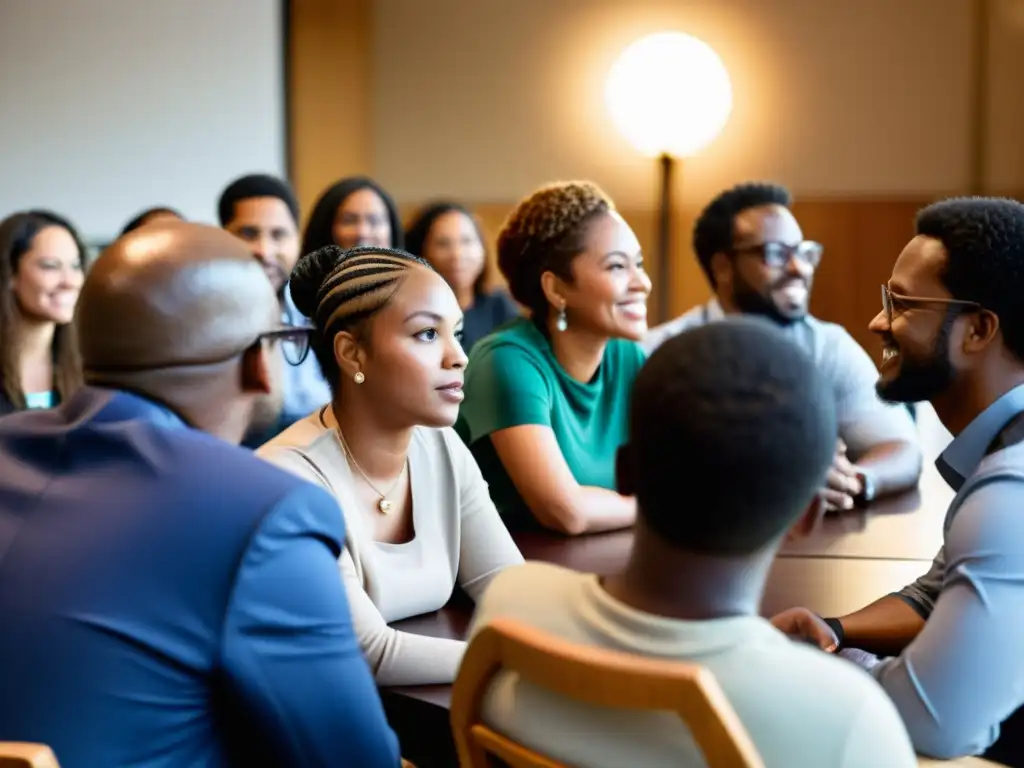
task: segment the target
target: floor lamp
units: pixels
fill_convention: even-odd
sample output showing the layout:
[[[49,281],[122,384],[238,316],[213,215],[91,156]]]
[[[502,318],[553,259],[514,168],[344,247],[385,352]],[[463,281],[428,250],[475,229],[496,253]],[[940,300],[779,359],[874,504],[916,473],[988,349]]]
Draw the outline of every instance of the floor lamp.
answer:
[[[642,38],[626,48],[612,66],[608,76],[605,93],[608,110],[617,129],[639,153],[659,160],[659,201],[657,247],[655,255],[657,285],[655,321],[669,320],[672,276],[674,190],[678,189],[679,166],[684,159],[698,153],[719,135],[727,122],[732,108],[732,88],[725,66],[714,50],[701,40],[679,32],[662,32]]]

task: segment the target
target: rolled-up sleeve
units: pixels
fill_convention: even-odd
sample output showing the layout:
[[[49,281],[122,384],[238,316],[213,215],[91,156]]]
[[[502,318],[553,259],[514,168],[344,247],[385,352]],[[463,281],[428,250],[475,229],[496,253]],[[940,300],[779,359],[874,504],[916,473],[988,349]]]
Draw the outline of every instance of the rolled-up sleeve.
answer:
[[[871,358],[846,330],[838,326],[829,326],[824,353],[831,358],[840,436],[846,444],[850,455],[856,459],[875,446],[893,442],[918,443],[917,427],[906,407],[883,402],[878,396],[876,389],[879,373]]]
[[[980,753],[998,738],[999,724],[1024,702],[1024,656],[1019,648],[1024,625],[1024,477],[1006,476],[980,481],[963,500],[947,532],[944,550],[945,574],[940,593],[924,629],[899,657],[887,659],[870,671],[894,701],[918,752],[942,759]]]
[[[941,591],[945,573],[945,559],[944,548],[941,548],[934,559],[931,568],[922,576],[895,594],[907,603],[920,615],[922,619],[927,620],[933,611]]]

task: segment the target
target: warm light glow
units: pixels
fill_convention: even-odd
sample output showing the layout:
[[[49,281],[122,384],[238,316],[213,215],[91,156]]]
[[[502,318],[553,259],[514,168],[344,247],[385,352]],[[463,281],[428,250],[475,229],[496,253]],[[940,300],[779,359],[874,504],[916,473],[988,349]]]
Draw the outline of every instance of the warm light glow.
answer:
[[[687,157],[700,151],[718,136],[728,120],[732,105],[732,90],[728,74],[720,58],[707,44],[689,35],[673,32],[664,32],[644,37],[627,48],[611,68],[605,91],[607,105],[616,128],[641,153],[654,156],[666,153],[676,157]]]

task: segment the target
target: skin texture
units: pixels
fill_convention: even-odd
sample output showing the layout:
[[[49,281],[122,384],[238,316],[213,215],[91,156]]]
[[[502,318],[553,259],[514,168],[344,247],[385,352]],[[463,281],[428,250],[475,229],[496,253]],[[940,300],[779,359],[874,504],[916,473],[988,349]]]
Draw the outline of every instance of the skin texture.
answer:
[[[413,531],[409,473],[404,471],[413,428],[419,425],[437,428],[452,426],[458,415],[466,357],[457,337],[462,325],[462,312],[452,290],[440,275],[419,265],[408,268],[387,305],[371,317],[357,335],[344,330],[334,338],[334,351],[341,373],[338,395],[332,407],[352,455],[377,488],[393,488],[394,510],[385,517],[375,510],[379,494],[371,485],[361,482],[357,490],[363,503],[355,513],[364,514],[376,540],[397,543],[412,539]],[[354,382],[355,372],[364,373],[362,385]]]
[[[49,226],[39,231],[33,239],[31,249],[23,255],[11,285],[22,314],[35,321],[62,324],[70,322],[73,316],[76,301],[83,282],[83,274],[77,246],[71,234],[61,226]]]
[[[277,197],[265,196],[243,199],[235,203],[235,215],[224,228],[245,242],[263,269],[275,290],[280,295],[298,259],[300,248],[298,228],[286,203]]]
[[[475,284],[485,268],[485,249],[472,219],[461,211],[452,210],[437,217],[431,226],[424,244],[423,257],[430,262],[447,281],[455,292],[463,309],[467,309],[473,304]]]
[[[382,198],[371,188],[363,188],[354,192],[344,199],[336,213],[332,232],[336,244],[345,249],[361,245],[373,245],[388,248],[392,243],[392,234],[388,209]]]
[[[260,334],[279,327],[279,306],[272,286],[245,244],[221,229],[191,223],[171,222],[148,225],[115,242],[93,265],[82,288],[76,319],[87,383],[130,389],[166,404],[191,425],[234,443],[239,442],[255,416],[266,410],[280,409],[279,356],[266,342],[255,343]]]

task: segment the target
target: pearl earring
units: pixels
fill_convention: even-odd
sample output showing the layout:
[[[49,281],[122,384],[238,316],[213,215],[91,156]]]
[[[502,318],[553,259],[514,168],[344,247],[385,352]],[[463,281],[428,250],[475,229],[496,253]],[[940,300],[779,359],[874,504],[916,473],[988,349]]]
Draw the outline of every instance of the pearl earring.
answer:
[[[365,380],[365,375],[360,371],[358,371],[354,374],[353,379],[356,384],[362,384]]]
[[[566,311],[563,306],[559,311],[555,324],[556,328],[559,332],[565,332],[568,326]]]

